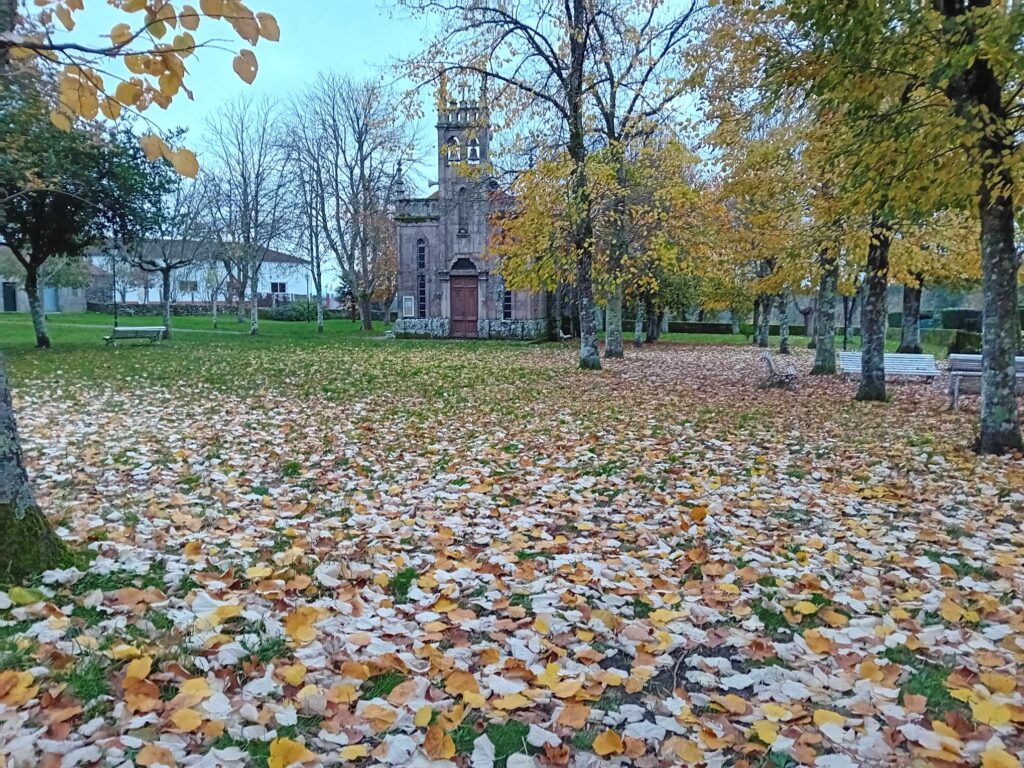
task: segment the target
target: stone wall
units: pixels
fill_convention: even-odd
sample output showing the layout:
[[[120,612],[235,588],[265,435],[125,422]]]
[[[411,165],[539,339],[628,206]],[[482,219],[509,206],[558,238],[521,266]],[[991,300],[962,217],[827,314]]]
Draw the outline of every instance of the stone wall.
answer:
[[[483,339],[533,340],[547,337],[547,319],[493,320],[485,320],[478,320],[478,336]]]
[[[396,321],[393,327],[394,335],[399,338],[447,338],[450,334],[450,320],[443,318],[434,318],[416,319],[404,318]]]

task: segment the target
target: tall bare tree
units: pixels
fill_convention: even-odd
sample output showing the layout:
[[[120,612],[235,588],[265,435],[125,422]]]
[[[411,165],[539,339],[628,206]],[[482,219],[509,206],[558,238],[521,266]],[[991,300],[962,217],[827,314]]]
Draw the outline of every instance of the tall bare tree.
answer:
[[[209,122],[210,158],[212,167],[206,180],[210,191],[209,212],[224,241],[221,247],[225,266],[248,284],[250,309],[250,333],[255,336],[259,331],[258,301],[260,272],[265,259],[274,245],[286,239],[294,227],[293,215],[289,205],[286,143],[283,139],[281,113],[269,100],[257,101],[244,98],[226,104]]]
[[[371,301],[387,291],[394,240],[389,212],[394,198],[402,159],[410,153],[410,125],[401,115],[396,95],[378,83],[325,73],[295,102],[289,135],[304,205],[310,206],[311,220],[328,251],[335,257],[343,280],[358,302],[363,329],[372,329]]]
[[[516,123],[555,138],[572,161],[572,172],[566,200],[570,247],[575,264],[575,286],[579,309],[581,341],[579,363],[581,368],[600,369],[593,283],[594,232],[587,172],[587,98],[593,79],[592,41],[594,33],[596,0],[521,0],[512,4],[501,0],[400,0],[412,13],[435,18],[438,32],[415,59],[406,64],[420,83],[437,82],[445,99],[443,80],[446,75],[481,78],[496,88],[490,102],[506,123]]]
[[[127,249],[125,259],[130,265],[144,273],[160,275],[164,322],[168,339],[171,333],[172,276],[193,266],[209,255],[213,245],[205,219],[207,196],[202,184],[178,177],[169,193],[165,195],[157,214],[151,217],[151,224],[146,232]]]

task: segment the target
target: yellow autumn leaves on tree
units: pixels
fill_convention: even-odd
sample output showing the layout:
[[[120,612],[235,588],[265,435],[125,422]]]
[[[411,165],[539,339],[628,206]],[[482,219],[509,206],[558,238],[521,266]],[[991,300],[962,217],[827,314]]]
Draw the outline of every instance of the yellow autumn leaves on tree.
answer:
[[[84,11],[84,0],[36,0],[37,14],[25,21],[27,30],[9,52],[15,60],[37,57],[62,68],[58,80],[58,98],[50,120],[61,130],[71,130],[75,119],[94,120],[100,117],[116,121],[126,110],[142,112],[154,105],[166,109],[182,91],[192,98],[185,83],[188,72],[186,61],[202,45],[193,35],[205,18],[229,23],[238,37],[254,46],[261,40],[280,41],[280,30],[276,17],[266,12],[254,12],[241,0],[200,0],[199,7],[152,0],[122,0],[110,3],[135,18],[115,24],[108,34],[110,43],[93,49],[54,40],[48,33],[57,22],[70,34],[76,27],[75,15]],[[183,176],[195,177],[200,169],[196,156],[188,149],[169,147],[160,137],[152,134],[142,137],[142,146],[150,161],[165,159]],[[243,49],[235,56],[232,66],[237,75],[249,85],[255,81],[259,65],[254,51]],[[110,88],[100,73],[105,61],[119,57],[129,73]]]

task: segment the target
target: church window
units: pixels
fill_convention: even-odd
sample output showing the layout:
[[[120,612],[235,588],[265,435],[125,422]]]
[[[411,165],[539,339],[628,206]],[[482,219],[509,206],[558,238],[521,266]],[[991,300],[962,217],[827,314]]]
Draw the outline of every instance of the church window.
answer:
[[[417,309],[419,318],[424,320],[427,316],[427,301],[426,278],[424,274],[419,274],[417,278]]]
[[[417,240],[416,249],[416,262],[418,270],[426,270],[426,263],[427,245],[425,239],[421,238]]]
[[[457,193],[457,213],[458,233],[461,235],[468,234],[468,218],[469,220],[468,206],[467,191],[465,187],[460,187]]]
[[[506,288],[503,292],[503,301],[502,316],[504,320],[511,320],[513,315],[513,292]]]

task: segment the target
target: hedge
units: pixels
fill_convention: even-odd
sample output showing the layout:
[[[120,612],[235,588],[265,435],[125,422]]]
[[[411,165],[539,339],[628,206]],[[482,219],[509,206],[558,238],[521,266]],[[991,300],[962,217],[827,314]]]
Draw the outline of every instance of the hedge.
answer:
[[[732,323],[706,323],[683,321],[669,321],[667,333],[715,334],[731,334],[732,330]],[[634,333],[635,329],[635,320],[623,320],[622,325],[623,333]]]
[[[789,327],[791,336],[806,336],[806,327],[802,325],[791,324]],[[749,323],[740,324],[740,333],[747,336],[754,336],[754,325]],[[772,324],[769,328],[769,336],[780,336],[780,324]]]
[[[949,347],[950,354],[980,354],[982,349],[982,333],[960,330],[955,331],[955,338],[953,342]]]
[[[982,324],[982,314],[980,310],[960,308],[954,309],[946,309],[941,311],[942,327],[948,329],[953,329],[967,331],[976,333],[980,333]]]
[[[889,327],[901,328],[902,324],[903,312],[894,312],[889,314]],[[919,319],[922,323],[933,319],[933,313],[921,312]]]

